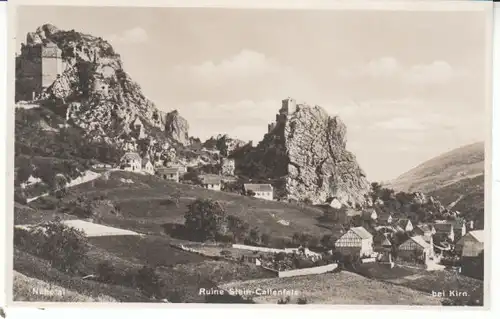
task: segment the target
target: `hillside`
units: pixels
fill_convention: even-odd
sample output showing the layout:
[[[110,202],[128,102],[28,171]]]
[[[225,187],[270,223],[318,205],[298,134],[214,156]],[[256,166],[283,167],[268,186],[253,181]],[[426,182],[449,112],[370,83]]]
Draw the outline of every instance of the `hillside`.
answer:
[[[459,211],[465,216],[467,220],[475,220],[477,228],[482,228],[484,224],[484,143],[475,143],[458,148],[425,162],[389,183],[386,187],[392,188],[398,191],[420,192],[424,192],[432,196],[441,202],[445,207],[451,205],[453,209]]]
[[[398,191],[417,192],[423,192],[427,193],[450,185],[464,179],[470,179],[484,174],[484,143],[475,143],[455,149],[427,161],[423,163],[411,170],[401,175],[394,180],[390,182],[386,185]]]

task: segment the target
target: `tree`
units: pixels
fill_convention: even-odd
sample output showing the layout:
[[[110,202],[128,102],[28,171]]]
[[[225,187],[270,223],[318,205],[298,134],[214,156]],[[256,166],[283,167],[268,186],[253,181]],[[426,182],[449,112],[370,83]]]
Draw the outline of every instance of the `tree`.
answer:
[[[270,242],[270,236],[266,233],[262,233],[264,234],[261,234],[260,240],[262,245],[268,246]]]
[[[177,208],[178,206],[179,208],[179,205],[182,193],[178,190],[177,190],[172,194],[172,198]]]
[[[208,240],[214,240],[219,234],[223,234],[227,232],[228,225],[226,212],[223,206],[219,202],[209,199],[198,199],[188,205],[188,210],[185,214],[185,228],[192,233],[195,239],[203,241]]]
[[[104,282],[108,283],[112,282],[112,279],[115,269],[111,263],[107,261],[98,264],[97,271],[100,280]]]
[[[256,228],[252,228],[249,234],[249,240],[253,243],[258,244],[260,239],[260,235],[258,229]]]
[[[16,173],[16,179],[21,183],[26,182],[33,173],[34,172],[33,167],[31,160],[30,160],[24,157],[20,157],[16,159],[16,166],[18,166]]]
[[[135,277],[135,282],[138,288],[140,289],[149,296],[154,298],[158,297],[161,293],[162,284],[160,278],[153,268],[147,266],[143,266],[138,272]]]
[[[29,230],[15,229],[14,242],[16,246],[20,246],[26,251],[49,261],[53,267],[65,272],[75,273],[78,269],[78,265],[84,260],[88,247],[88,241],[84,233],[74,228],[68,226],[56,220],[57,221],[45,222],[37,225]]]

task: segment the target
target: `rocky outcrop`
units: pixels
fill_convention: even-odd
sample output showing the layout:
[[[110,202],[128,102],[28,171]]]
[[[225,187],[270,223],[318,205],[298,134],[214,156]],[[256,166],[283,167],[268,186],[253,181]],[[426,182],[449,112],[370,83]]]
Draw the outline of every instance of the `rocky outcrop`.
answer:
[[[205,148],[210,149],[218,150],[222,156],[232,156],[233,152],[247,144],[247,142],[238,139],[234,139],[230,137],[226,134],[219,134],[218,136],[212,137],[206,141],[203,145]]]
[[[240,155],[237,161],[237,170],[248,176],[261,179],[268,178],[281,181],[279,184],[283,195],[289,199],[304,200],[308,199],[315,203],[324,203],[328,197],[336,196],[343,204],[351,206],[365,204],[365,196],[369,190],[369,184],[363,171],[359,166],[354,155],[346,150],[346,126],[337,116],[331,117],[319,106],[298,105],[291,99],[283,100],[283,104],[276,118],[276,122],[269,126],[271,130],[256,147]]]
[[[165,131],[167,136],[183,145],[189,145],[190,141],[189,135],[188,130],[189,132],[189,126],[188,122],[184,118],[180,116],[178,111],[175,110],[165,115]]]
[[[52,108],[66,118],[67,123],[84,129],[88,138],[94,140],[102,140],[127,150],[137,150],[152,156],[153,161],[171,157],[174,145],[188,145],[188,123],[176,111],[166,114],[159,110],[142,92],[141,88],[125,71],[119,54],[117,54],[109,43],[101,38],[77,32],[60,30],[52,25],[47,24],[28,34],[26,44],[19,59],[32,60],[32,64],[37,63],[37,53],[40,47],[55,46],[60,52],[63,68],[53,75],[55,80],[37,96],[37,102],[44,106]],[[16,72],[16,76],[23,77],[22,67],[28,63],[19,63],[19,68]],[[16,90],[23,91],[22,85],[16,84]]]

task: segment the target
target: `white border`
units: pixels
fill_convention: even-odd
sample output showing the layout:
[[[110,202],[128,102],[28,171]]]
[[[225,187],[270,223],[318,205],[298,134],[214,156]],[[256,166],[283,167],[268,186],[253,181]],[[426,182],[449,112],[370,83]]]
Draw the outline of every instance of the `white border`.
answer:
[[[289,0],[253,1],[239,1],[239,2],[224,0],[213,1],[200,1],[150,0],[146,1],[134,0],[128,0],[124,5],[123,1],[109,0],[82,0],[85,6],[100,5],[113,6],[119,5],[136,6],[144,7],[149,6],[196,7],[201,5],[213,7],[223,7],[230,6],[233,8],[281,8],[302,9],[314,7],[315,9],[370,10],[408,10],[412,11],[419,10],[453,11],[466,10],[483,10],[488,7],[488,2],[445,1],[446,3],[435,1],[414,1],[410,2],[388,1],[361,1],[353,0],[349,3],[346,1],[336,2],[324,0],[296,1]],[[303,316],[305,313],[299,314],[296,306],[286,306],[286,310],[281,308],[275,307],[264,309],[254,306],[249,313],[248,307],[235,305],[209,305],[208,310],[205,304],[194,305],[186,304],[176,308],[182,309],[168,309],[168,313],[161,313],[161,309],[129,309],[121,310],[119,314],[115,311],[115,315],[122,317],[142,316],[167,315],[176,315],[175,311],[183,314],[187,311],[194,311],[193,315],[208,317],[217,316],[217,317],[229,315],[229,313],[220,314],[221,310],[231,308],[232,316],[248,316],[253,318],[262,316],[267,315],[273,310],[277,316],[291,316],[298,315]],[[382,315],[384,316],[389,315],[389,311],[393,311],[403,309],[421,309],[418,312],[406,313],[405,316],[409,316],[418,315],[419,319],[434,312],[427,307],[418,308],[403,306],[373,307],[367,306],[364,310],[371,310],[376,309],[385,313],[377,313],[376,316]],[[20,309],[15,306],[9,306],[6,312],[9,318],[16,313],[22,316],[32,314],[29,316],[48,317],[53,318],[54,312],[46,310],[44,311],[38,311],[31,309]],[[13,123],[8,121],[12,118],[13,113],[10,108],[0,107],[2,111],[0,118],[7,121],[5,125],[1,125],[0,138],[6,141]],[[299,306],[300,309],[306,309],[310,311],[320,308],[324,309],[314,314],[325,313],[325,310],[332,309],[336,310],[335,316],[347,316],[346,310],[340,309],[351,309],[355,306],[325,306],[315,305],[312,307]],[[6,184],[2,184],[1,198],[0,202],[6,202],[11,196],[4,197],[7,193],[6,185],[10,186],[10,170],[5,157],[2,158],[0,167],[4,173]],[[10,4],[25,4],[38,5],[43,4],[68,5],[69,0],[41,0],[37,1],[33,0],[9,0]],[[62,318],[72,316],[89,318],[87,317],[97,314],[98,309],[88,310],[83,313],[81,309],[76,313],[70,309],[62,309],[57,311]],[[498,188],[500,185],[499,177],[494,169],[495,182],[493,183],[491,179],[485,181],[490,194],[485,201],[485,209],[490,203],[488,197],[494,200],[496,196],[490,196],[498,193]],[[9,72],[0,72],[0,94],[6,102],[7,93],[6,88],[7,84],[6,77],[1,75],[7,73],[12,74],[13,69],[9,66]],[[123,309],[130,305],[113,304],[101,305],[88,303],[79,305],[86,308],[98,306],[102,312],[102,306]],[[470,316],[470,314],[465,314],[463,311],[468,309],[460,307],[456,308],[442,307],[437,307],[438,311],[449,310],[454,311],[463,310],[459,313],[454,313],[454,316]],[[499,50],[500,32],[495,31],[495,58],[499,59]],[[0,70],[7,70],[7,54],[0,54]],[[0,3],[0,20],[7,21],[7,14],[5,3]],[[7,43],[6,23],[4,22],[4,27],[0,27],[0,42]],[[0,293],[0,304],[5,305],[5,289],[11,285],[1,286]],[[8,270],[12,262],[7,259],[5,263],[0,263],[3,271]],[[496,308],[496,302],[495,298],[496,294],[491,291],[492,303],[492,308]],[[498,80],[499,68],[499,63],[495,63],[495,68],[496,80]],[[494,210],[486,210],[490,212],[495,211],[499,208],[499,204],[495,202],[493,206]],[[146,307],[151,308],[149,304],[134,304],[140,307]],[[495,27],[496,30],[500,30],[500,23],[496,20]],[[72,306],[68,304],[63,305],[59,304],[57,308],[61,307],[66,308]],[[493,157],[496,161],[496,149],[493,145]],[[493,212],[490,224],[496,225],[492,219],[496,217]],[[499,130],[494,126],[495,135],[500,134]],[[497,285],[491,283],[491,290],[496,289]],[[495,98],[498,103],[499,93],[496,92]],[[7,149],[2,149],[2,154],[7,154]],[[3,253],[6,245],[0,245]],[[491,279],[499,278],[493,273]],[[382,308],[390,308],[391,310],[385,312]],[[70,1],[71,5],[75,5],[77,1]],[[500,7],[496,7],[496,12],[500,13]],[[486,311],[479,311],[482,315],[486,315]],[[1,143],[1,149],[7,144]],[[498,260],[495,253],[495,265]],[[489,243],[494,243],[493,236]],[[6,46],[0,44],[0,48],[5,48]],[[8,284],[0,279],[0,283]],[[6,243],[11,243],[10,237]],[[9,106],[9,103],[5,103],[4,106]],[[492,184],[494,184],[493,194],[492,191]],[[490,157],[487,154],[486,161]],[[422,308],[426,309],[422,314]],[[487,267],[491,269],[498,269],[495,267],[491,268]],[[3,212],[6,214],[9,210]],[[32,307],[35,305],[30,303]]]

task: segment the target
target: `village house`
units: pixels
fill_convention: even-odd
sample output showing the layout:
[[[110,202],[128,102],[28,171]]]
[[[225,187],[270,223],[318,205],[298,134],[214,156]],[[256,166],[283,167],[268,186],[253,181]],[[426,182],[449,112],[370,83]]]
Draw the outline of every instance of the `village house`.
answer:
[[[413,231],[414,228],[412,222],[408,219],[400,219],[395,223],[395,227],[397,231],[402,232],[409,232]]]
[[[245,194],[248,194],[249,192],[253,192],[253,197],[259,198],[267,200],[273,200],[273,189],[272,185],[268,184],[244,184],[244,188]]]
[[[451,222],[443,221],[436,221],[433,226],[435,230],[435,236],[441,240],[449,239],[453,242],[455,241],[455,237],[453,224]]]
[[[387,219],[387,224],[392,224],[393,220],[393,219],[392,215],[389,215]]]
[[[471,231],[458,240],[455,247],[456,251],[461,255],[461,273],[467,276],[479,279],[484,279],[484,230],[474,230],[476,231]]]
[[[167,167],[172,168],[176,168],[178,170],[179,176],[182,176],[187,173],[187,167],[181,164],[168,164]]]
[[[175,181],[175,182],[179,182],[179,173],[177,168],[162,167],[158,167],[156,170],[156,175],[166,180]]]
[[[378,216],[378,215],[375,209],[373,208],[367,208],[369,209],[365,209],[362,213],[362,218],[365,220],[377,220]]]
[[[369,256],[373,253],[373,238],[372,234],[368,232],[365,228],[361,227],[354,227],[349,229],[346,233],[341,236],[335,243],[336,250],[340,252],[341,254],[354,256],[355,255],[360,257]]]
[[[427,263],[428,259],[433,259],[434,253],[432,237],[427,237],[418,235],[410,238],[401,244],[398,248],[398,258],[408,261],[412,262],[416,262]]]
[[[142,168],[143,172],[153,175],[155,174],[155,171],[154,166],[151,160],[150,160],[149,156],[145,156],[142,161]]]
[[[466,222],[464,219],[460,218],[453,222],[454,236],[455,236],[454,240],[457,241],[461,238],[467,233]]]
[[[335,209],[340,209],[344,206],[343,205],[337,197],[332,197],[327,200],[327,204],[331,207]]]
[[[413,230],[416,235],[425,236],[429,237],[430,236],[434,235],[436,232],[436,231],[432,225],[424,224],[420,224],[416,226],[415,226]]]
[[[285,248],[285,253],[289,254],[293,254],[303,255],[308,258],[309,258],[314,261],[321,259],[322,259],[322,255],[319,253],[314,252],[310,250],[307,248],[301,247],[297,247],[299,248]]]
[[[217,176],[205,176],[201,178],[201,186],[207,189],[219,191],[221,190],[221,178]]]
[[[128,152],[122,157],[119,164],[119,168],[128,171],[141,171],[142,167],[142,160],[138,153],[132,152]]]
[[[455,250],[460,253],[461,257],[477,257],[484,249],[484,230],[476,230],[469,232],[458,240],[455,246]]]

